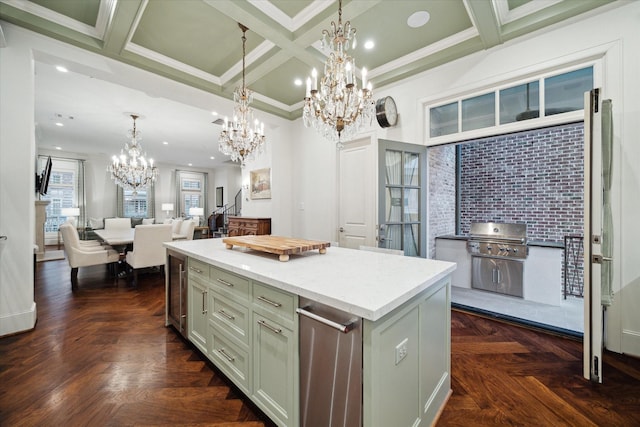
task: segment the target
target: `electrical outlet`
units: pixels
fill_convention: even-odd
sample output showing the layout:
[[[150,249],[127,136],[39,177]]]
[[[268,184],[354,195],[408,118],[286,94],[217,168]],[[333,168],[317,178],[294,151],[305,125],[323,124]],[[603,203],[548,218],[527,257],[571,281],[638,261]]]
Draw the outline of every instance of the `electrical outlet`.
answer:
[[[408,338],[406,338],[398,344],[395,348],[395,364],[398,365],[407,355],[407,350]]]

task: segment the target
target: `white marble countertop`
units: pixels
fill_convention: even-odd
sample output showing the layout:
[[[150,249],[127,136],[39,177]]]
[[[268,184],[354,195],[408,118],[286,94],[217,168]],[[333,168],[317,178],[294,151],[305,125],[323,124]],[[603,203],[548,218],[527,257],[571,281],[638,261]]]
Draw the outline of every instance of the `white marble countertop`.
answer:
[[[331,306],[369,320],[376,321],[454,271],[456,263],[334,247],[328,247],[325,255],[315,250],[292,256],[288,262],[279,261],[278,256],[238,247],[227,250],[221,238],[165,242],[164,246],[204,262],[275,287]]]

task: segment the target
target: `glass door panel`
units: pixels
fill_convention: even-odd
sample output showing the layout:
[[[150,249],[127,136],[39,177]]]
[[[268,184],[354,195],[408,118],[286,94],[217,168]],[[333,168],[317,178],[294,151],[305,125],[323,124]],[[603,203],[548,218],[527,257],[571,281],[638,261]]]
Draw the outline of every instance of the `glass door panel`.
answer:
[[[378,247],[403,250],[406,256],[426,256],[426,236],[422,236],[426,229],[425,225],[425,200],[422,196],[422,192],[426,190],[426,147],[418,145],[381,140],[379,146],[379,204]]]

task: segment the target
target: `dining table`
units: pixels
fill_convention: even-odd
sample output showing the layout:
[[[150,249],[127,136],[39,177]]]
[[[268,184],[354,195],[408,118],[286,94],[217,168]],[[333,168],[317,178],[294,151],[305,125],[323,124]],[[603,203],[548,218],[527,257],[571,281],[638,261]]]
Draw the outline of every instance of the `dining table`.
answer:
[[[95,234],[103,241],[107,244],[113,247],[121,247],[133,244],[135,233],[135,228],[123,228],[121,229],[100,229],[94,230]],[[172,233],[172,240],[179,240],[186,239],[186,236],[180,234]]]

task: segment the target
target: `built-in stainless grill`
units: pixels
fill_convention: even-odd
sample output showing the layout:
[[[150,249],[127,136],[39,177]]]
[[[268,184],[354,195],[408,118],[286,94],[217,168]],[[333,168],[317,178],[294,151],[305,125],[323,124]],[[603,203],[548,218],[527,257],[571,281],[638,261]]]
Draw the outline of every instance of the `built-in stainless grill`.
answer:
[[[491,223],[472,223],[467,248],[472,257],[472,288],[485,290],[514,296],[523,297],[523,284],[524,262],[528,253],[527,247],[526,224]]]

